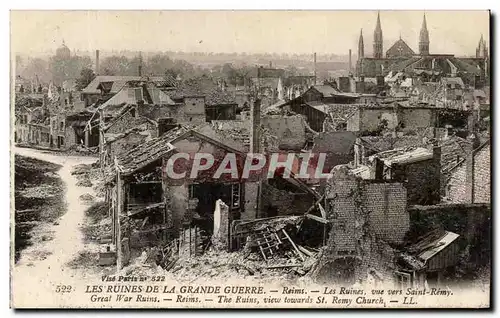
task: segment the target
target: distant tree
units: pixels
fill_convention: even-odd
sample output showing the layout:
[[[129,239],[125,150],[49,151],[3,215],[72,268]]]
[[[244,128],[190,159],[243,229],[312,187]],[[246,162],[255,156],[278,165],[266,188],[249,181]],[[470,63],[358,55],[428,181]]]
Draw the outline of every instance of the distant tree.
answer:
[[[299,73],[298,69],[294,66],[293,65],[289,65],[286,69],[285,67],[285,74],[287,77],[292,76],[297,76]]]
[[[156,54],[148,59],[147,64],[148,64],[148,68],[152,74],[160,74],[164,73],[168,70],[170,71],[172,70],[174,66],[174,62],[166,55],[160,54]]]
[[[29,59],[25,66],[21,71],[16,69],[16,73],[21,76],[28,79],[34,79],[36,75],[41,82],[48,83],[52,79],[52,75],[49,70],[49,65],[47,61],[43,59],[39,58],[33,58]]]
[[[73,56],[68,58],[57,56],[52,56],[49,61],[49,69],[52,74],[52,79],[56,85],[61,85],[63,81],[69,79],[73,79],[79,77],[80,72],[83,68],[87,68],[92,66],[92,62],[88,56],[80,57],[82,56]]]
[[[101,65],[102,69],[110,75],[122,75],[120,76],[129,75],[137,75],[137,69],[135,70],[136,74],[131,74],[132,72],[130,62],[128,58],[124,56],[113,55],[104,59]]]
[[[92,69],[88,68],[83,68],[80,73],[80,77],[76,79],[76,86],[77,90],[81,90],[85,88],[96,76]]]

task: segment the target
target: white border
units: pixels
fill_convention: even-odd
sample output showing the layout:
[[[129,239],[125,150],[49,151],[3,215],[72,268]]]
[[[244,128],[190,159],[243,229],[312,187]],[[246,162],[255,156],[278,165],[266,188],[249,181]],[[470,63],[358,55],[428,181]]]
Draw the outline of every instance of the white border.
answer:
[[[16,9],[126,9],[130,10],[151,9],[244,9],[256,10],[261,9],[321,9],[325,10],[329,9],[344,10],[349,9],[372,10],[376,9],[421,10],[449,10],[454,9],[471,10],[492,9],[493,14],[498,14],[500,1],[488,1],[484,0],[443,2],[432,0],[423,0],[407,2],[403,1],[320,1],[271,1],[267,0],[237,1],[223,1],[219,0],[205,1],[200,0],[196,1],[189,0],[177,1],[120,1],[118,5],[100,0],[88,0],[83,4],[67,1],[55,1],[51,0],[41,1],[18,1],[13,2],[3,1],[1,13],[1,38],[4,42],[0,66],[2,102],[0,117],[3,121],[0,127],[0,149],[5,149],[1,158],[0,180],[1,184],[2,222],[1,253],[3,260],[1,264],[1,272],[3,276],[1,282],[2,317],[8,317],[15,314],[13,310],[9,310],[9,270],[10,262],[8,258],[10,246],[9,221],[10,184],[9,125],[9,90],[10,74],[8,65],[10,48],[9,37],[9,9]],[[393,314],[400,315],[440,315],[444,313],[432,312],[411,312],[387,311],[370,312],[330,311],[310,312],[286,312],[286,315],[302,315],[306,314],[325,315],[343,315],[356,316],[364,314],[377,315]],[[223,314],[236,315],[253,315],[253,312],[230,312],[203,312],[202,315],[218,315]],[[499,37],[497,30],[490,30],[495,38],[491,43],[499,43]],[[499,216],[496,211],[492,211],[495,216],[494,228],[498,229]],[[258,315],[267,316],[281,314],[278,312],[259,312]],[[493,57],[495,64],[495,71],[498,71],[497,59],[498,53],[495,49]],[[498,262],[499,245],[495,243],[495,258]],[[98,317],[103,317],[110,312],[91,313]],[[121,312],[119,314],[126,317],[137,313]],[[458,316],[471,312],[455,312],[449,313]],[[497,81],[492,92],[500,92]],[[179,315],[179,312],[166,312],[159,314]],[[494,301],[498,307],[497,300],[499,293],[496,289]],[[497,288],[498,275],[495,271],[495,285]],[[72,314],[80,316],[86,314],[80,311]],[[493,196],[500,193],[498,186]],[[495,123],[497,118],[499,111],[495,111]],[[191,316],[197,312],[183,313]],[[49,315],[55,314],[49,311]],[[492,270],[497,267],[493,265]]]

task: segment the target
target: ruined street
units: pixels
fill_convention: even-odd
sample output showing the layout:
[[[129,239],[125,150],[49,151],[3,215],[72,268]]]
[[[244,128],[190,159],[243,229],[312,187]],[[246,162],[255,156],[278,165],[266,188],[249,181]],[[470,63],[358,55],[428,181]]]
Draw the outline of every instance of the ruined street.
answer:
[[[63,166],[57,173],[62,180],[65,190],[66,212],[55,223],[45,223],[41,222],[32,231],[32,241],[38,241],[37,236],[48,236],[50,239],[43,239],[23,250],[19,261],[14,266],[12,272],[13,279],[20,284],[13,288],[14,298],[18,301],[28,301],[32,299],[44,299],[43,295],[53,293],[59,282],[65,282],[65,284],[76,279],[84,279],[86,273],[79,271],[77,276],[75,271],[70,269],[67,264],[75,258],[80,252],[94,248],[91,244],[83,244],[81,226],[84,219],[84,212],[87,207],[78,197],[86,193],[92,194],[92,188],[85,188],[77,185],[77,179],[71,173],[73,167],[79,164],[90,164],[97,159],[90,157],[79,157],[63,156],[40,150],[17,147],[13,149],[16,154],[57,164]]]

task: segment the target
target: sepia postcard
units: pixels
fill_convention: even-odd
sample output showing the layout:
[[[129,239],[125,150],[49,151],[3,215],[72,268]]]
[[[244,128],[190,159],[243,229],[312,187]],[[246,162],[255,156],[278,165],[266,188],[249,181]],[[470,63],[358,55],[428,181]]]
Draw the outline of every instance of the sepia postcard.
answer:
[[[351,309],[490,308],[491,247],[490,36],[490,11],[11,11],[11,308],[290,308]]]

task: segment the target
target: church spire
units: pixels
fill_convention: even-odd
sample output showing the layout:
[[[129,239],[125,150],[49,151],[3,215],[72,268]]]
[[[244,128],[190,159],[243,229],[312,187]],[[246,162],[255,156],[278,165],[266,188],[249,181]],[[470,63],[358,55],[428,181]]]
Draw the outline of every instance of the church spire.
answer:
[[[430,42],[429,37],[429,33],[427,29],[427,27],[426,16],[424,12],[422,26],[420,31],[419,44],[419,51],[420,55],[429,55],[429,48]]]
[[[483,38],[483,34],[481,34],[481,35],[478,46],[476,50],[476,57],[479,58],[487,58],[488,54],[487,49],[486,42]]]
[[[377,20],[376,27],[374,31],[374,39],[373,46],[374,58],[383,58],[383,36],[380,19],[380,12],[378,12],[377,15]]]
[[[359,35],[358,50],[358,60],[362,58],[364,58],[364,43],[362,30],[361,28],[360,37]]]

